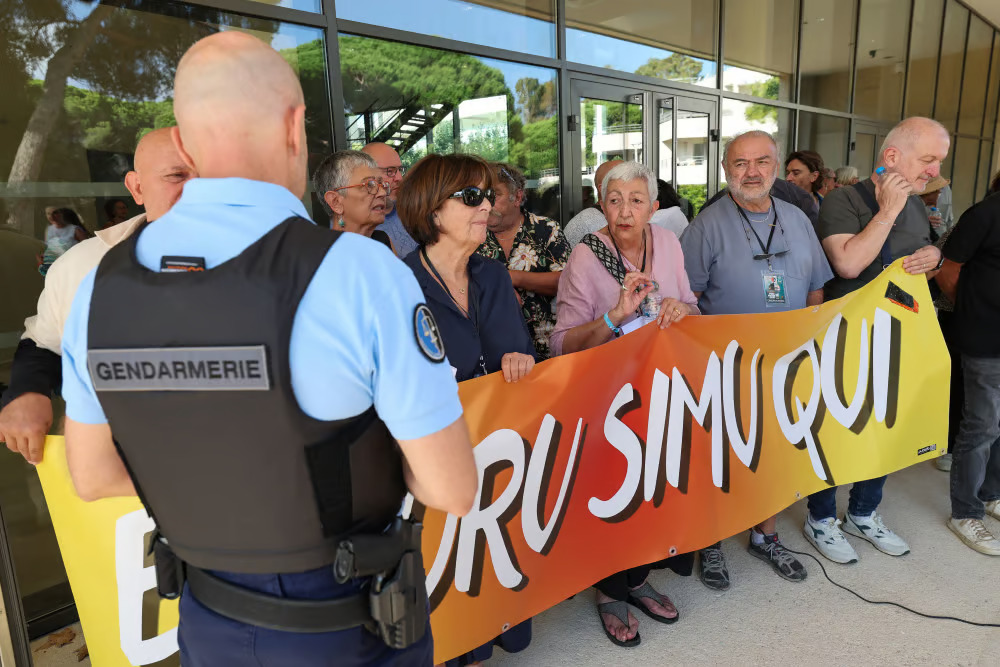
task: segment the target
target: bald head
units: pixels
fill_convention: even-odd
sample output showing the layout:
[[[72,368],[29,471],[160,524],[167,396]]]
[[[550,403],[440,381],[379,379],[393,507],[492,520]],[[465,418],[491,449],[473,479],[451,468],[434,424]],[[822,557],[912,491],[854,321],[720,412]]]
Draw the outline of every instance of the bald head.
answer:
[[[613,168],[623,163],[623,160],[611,160],[599,165],[595,173],[594,181],[598,196],[598,200],[600,203],[603,182]]]
[[[180,61],[176,72],[174,92],[174,111],[178,124],[175,139],[182,156],[201,176],[206,178],[239,177],[275,183],[284,186],[299,198],[305,193],[306,155],[303,94],[297,76],[286,61],[270,46],[247,34],[235,31],[226,31],[206,37],[192,46]]]
[[[928,181],[939,175],[941,162],[946,158],[950,147],[950,136],[947,129],[937,121],[923,117],[912,117],[903,120],[888,133],[880,149],[879,165],[884,166],[890,171],[902,175],[911,185],[915,193],[923,192]]]
[[[395,195],[399,185],[403,179],[402,163],[399,154],[390,146],[382,142],[372,142],[363,147],[362,151],[375,160],[384,177],[392,186],[386,200],[387,206],[386,214],[391,213],[395,205]]]
[[[135,169],[126,175],[125,183],[137,205],[144,206],[148,220],[156,220],[168,211],[181,195],[184,183],[193,176],[193,172],[180,156],[172,140],[172,128],[165,128],[148,132],[137,145],[134,159]]]

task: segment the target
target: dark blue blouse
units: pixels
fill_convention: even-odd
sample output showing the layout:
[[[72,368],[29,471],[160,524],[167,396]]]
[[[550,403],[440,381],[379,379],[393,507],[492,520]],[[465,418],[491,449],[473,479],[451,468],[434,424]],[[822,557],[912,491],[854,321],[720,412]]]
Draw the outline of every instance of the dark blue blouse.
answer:
[[[404,261],[412,270],[425,296],[427,304],[435,318],[444,341],[448,362],[457,370],[455,379],[459,382],[482,375],[478,362],[482,356],[488,374],[500,370],[503,355],[512,352],[528,354],[538,359],[513,288],[509,273],[500,262],[472,254],[468,266],[470,297],[470,314],[472,304],[478,299],[478,327],[462,313],[445,290],[422,264],[419,249],[407,255]]]

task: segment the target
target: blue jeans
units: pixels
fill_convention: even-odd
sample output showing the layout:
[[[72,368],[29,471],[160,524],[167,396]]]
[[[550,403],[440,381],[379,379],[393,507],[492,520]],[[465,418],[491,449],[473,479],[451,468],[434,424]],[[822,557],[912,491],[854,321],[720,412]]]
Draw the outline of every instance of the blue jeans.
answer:
[[[950,485],[953,519],[975,518],[982,519],[985,514],[984,502],[1000,499],[1000,358],[977,358],[962,354],[962,366],[964,374],[965,398],[962,420],[952,453],[953,457]]]
[[[860,517],[869,516],[876,511],[882,499],[884,486],[887,477],[883,476],[875,479],[856,482],[851,489],[849,499],[848,511],[851,515]],[[821,521],[828,518],[836,518],[837,513],[836,502],[837,487],[831,487],[808,496],[807,504],[810,516],[815,521]]]
[[[420,641],[404,650],[393,650],[363,627],[336,632],[306,634],[271,630],[247,624],[218,615],[202,605],[185,586],[180,603],[180,620],[178,638],[182,667],[326,667],[357,666],[430,667],[433,663],[433,645],[429,626]],[[332,566],[302,573],[277,575],[243,574],[214,572],[219,577],[243,587],[276,596],[300,599],[334,599],[354,594],[362,589],[360,580],[340,585],[334,580]]]

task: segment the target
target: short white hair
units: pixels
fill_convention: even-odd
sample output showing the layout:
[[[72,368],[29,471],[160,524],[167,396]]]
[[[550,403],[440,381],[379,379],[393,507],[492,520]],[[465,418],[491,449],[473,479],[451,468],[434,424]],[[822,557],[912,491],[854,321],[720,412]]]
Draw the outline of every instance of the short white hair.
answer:
[[[924,117],[915,116],[904,119],[892,128],[884,139],[879,151],[878,160],[883,160],[885,152],[891,147],[903,152],[912,147],[919,137],[929,131],[937,131],[950,138],[950,134],[947,128],[938,121]]]
[[[620,164],[611,169],[601,184],[601,200],[606,201],[608,185],[612,180],[618,180],[623,182],[627,182],[638,179],[645,179],[649,195],[651,206],[653,201],[657,200],[658,192],[658,186],[656,181],[656,177],[650,168],[638,162],[632,161],[628,161]]]
[[[762,130],[750,130],[737,134],[731,138],[724,144],[722,156],[722,163],[726,165],[731,145],[744,138],[750,138],[755,137],[768,139],[774,148],[776,158],[780,161],[780,152],[776,139],[769,133]]]
[[[859,173],[857,168],[853,166],[843,166],[835,170],[836,179],[839,184],[846,186],[851,185],[855,180],[859,178]]]

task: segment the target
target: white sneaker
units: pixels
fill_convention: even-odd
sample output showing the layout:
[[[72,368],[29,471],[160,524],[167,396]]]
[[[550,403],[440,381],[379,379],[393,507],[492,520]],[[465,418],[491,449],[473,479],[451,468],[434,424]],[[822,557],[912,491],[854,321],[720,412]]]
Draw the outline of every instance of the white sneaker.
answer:
[[[991,501],[985,503],[985,512],[989,515],[998,520],[1000,520],[1000,499]]]
[[[878,514],[874,511],[869,517],[855,517],[849,513],[845,515],[844,526],[844,532],[866,540],[882,552],[894,556],[900,556],[909,553],[910,549],[907,543],[903,539],[887,528]]]
[[[948,472],[951,470],[952,464],[952,455],[949,453],[940,456],[934,459],[934,464],[937,469],[941,471]]]
[[[854,549],[846,539],[840,528],[841,522],[831,517],[815,523],[808,514],[803,528],[803,532],[808,541],[826,558],[837,563],[845,564],[858,562],[858,556]]]
[[[969,547],[983,554],[995,556],[1000,556],[1000,540],[988,530],[981,519],[970,518],[966,519],[960,519],[950,518],[947,523],[948,527]]]

